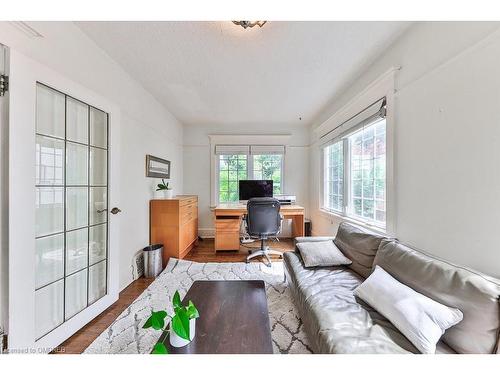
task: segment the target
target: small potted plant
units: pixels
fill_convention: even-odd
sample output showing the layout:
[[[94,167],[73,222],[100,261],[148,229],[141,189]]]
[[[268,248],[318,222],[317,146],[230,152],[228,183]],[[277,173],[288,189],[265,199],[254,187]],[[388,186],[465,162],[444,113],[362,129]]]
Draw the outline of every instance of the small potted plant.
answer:
[[[168,331],[170,344],[174,347],[183,347],[193,340],[195,336],[195,324],[196,320],[199,316],[199,313],[192,301],[189,301],[187,306],[183,306],[181,302],[180,296],[178,291],[176,291],[173,297],[172,302],[174,313],[171,317],[165,310],[157,311],[152,311],[151,315],[147,320],[143,326],[144,329],[151,328],[163,331],[167,331],[165,328],[165,318],[170,317],[170,327]],[[153,349],[152,354],[168,354],[168,350],[162,342],[158,342]]]
[[[157,194],[158,194],[164,198],[169,199],[171,199],[173,196],[173,191],[171,187],[169,186],[169,182],[165,182],[164,178],[163,180],[162,178],[162,183],[159,183],[156,190]]]

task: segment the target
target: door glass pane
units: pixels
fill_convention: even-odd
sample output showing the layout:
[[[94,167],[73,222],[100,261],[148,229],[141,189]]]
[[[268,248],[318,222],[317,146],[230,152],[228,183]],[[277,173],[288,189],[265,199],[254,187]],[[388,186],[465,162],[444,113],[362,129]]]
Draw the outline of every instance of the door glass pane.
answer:
[[[35,280],[36,338],[40,338],[83,310],[91,303],[106,295],[107,289],[107,199],[108,195],[107,180],[107,152],[108,114],[38,83],[37,88],[37,126],[35,158],[36,174],[35,188],[36,196]]]
[[[67,152],[66,179],[66,185],[88,185],[88,148],[89,147],[73,143],[67,142]]]
[[[88,134],[89,130],[88,125],[88,120],[89,106],[77,100],[67,97],[67,134],[66,136],[68,140],[86,144],[88,143]]]
[[[35,291],[35,334],[37,339],[44,335],[55,328],[63,322],[63,304],[64,282],[61,280]]]
[[[66,229],[69,230],[80,228],[88,225],[88,187],[72,187],[66,189]]]
[[[100,147],[107,148],[107,114],[104,112],[94,108],[91,108],[90,111],[90,145]]]
[[[66,275],[71,274],[84,268],[88,266],[88,228],[84,228],[79,230],[67,232],[66,237]]]
[[[104,187],[91,187],[90,190],[90,225],[104,223],[107,219],[107,212],[103,210],[107,209],[107,196],[106,191],[108,190]]]
[[[38,187],[36,190],[36,208],[35,212],[36,224],[35,233],[37,237],[62,232],[64,228],[64,219],[63,188],[59,187]]]
[[[107,184],[107,151],[102,149],[91,147],[90,150],[90,185],[95,186],[102,186]]]
[[[89,270],[89,304],[93,303],[102,297],[106,294],[106,260],[99,263],[90,267]]]
[[[65,302],[65,319],[68,319],[75,315],[86,307],[87,307],[87,269],[84,270],[67,277],[66,279]]]
[[[36,282],[35,287],[38,288],[53,282],[64,277],[64,237],[63,233],[58,235],[44,237],[36,240],[35,276]]]
[[[36,132],[39,134],[47,135],[55,137],[64,138],[65,136],[65,95],[40,84],[37,86],[36,109]]]
[[[90,248],[89,260],[91,265],[96,263],[106,258],[106,229],[107,227],[104,223],[103,225],[99,225],[91,227],[90,230],[89,248]]]
[[[64,141],[42,136],[36,136],[36,160],[35,164],[36,168],[36,185],[64,185],[64,153],[65,145]]]

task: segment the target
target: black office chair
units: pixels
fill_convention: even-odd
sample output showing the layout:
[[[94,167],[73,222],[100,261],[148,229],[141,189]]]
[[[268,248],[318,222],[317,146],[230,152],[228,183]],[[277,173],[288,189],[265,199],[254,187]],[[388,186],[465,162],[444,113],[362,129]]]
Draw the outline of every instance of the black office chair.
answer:
[[[269,268],[271,265],[271,261],[269,255],[277,255],[282,256],[282,252],[270,249],[265,245],[265,241],[270,237],[275,237],[281,232],[282,222],[282,217],[280,213],[280,202],[274,198],[253,198],[247,201],[247,214],[245,218],[248,234],[251,238],[255,238],[261,240],[261,245],[260,249],[252,252],[246,259],[247,263],[252,259],[259,256],[263,256],[267,259]]]

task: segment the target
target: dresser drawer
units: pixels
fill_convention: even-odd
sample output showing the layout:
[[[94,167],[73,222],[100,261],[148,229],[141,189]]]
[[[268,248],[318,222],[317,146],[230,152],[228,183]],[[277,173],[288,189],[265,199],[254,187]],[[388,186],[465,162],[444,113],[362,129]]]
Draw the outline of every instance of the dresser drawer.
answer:
[[[197,219],[193,219],[181,225],[180,230],[180,252],[181,252],[193,242],[197,239]]]
[[[197,210],[193,211],[191,211],[184,213],[180,215],[180,224],[182,225],[190,221],[198,218]]]
[[[179,204],[181,207],[189,205],[197,205],[198,199],[197,197],[191,197],[189,198],[180,200],[179,203]]]
[[[196,203],[192,203],[192,204],[181,206],[179,210],[180,215],[183,215],[189,213],[197,213],[198,207]]]
[[[186,205],[188,206],[184,206],[180,207],[180,220],[181,224],[183,224],[190,221],[190,220],[195,219],[198,217],[198,210],[197,205]]]

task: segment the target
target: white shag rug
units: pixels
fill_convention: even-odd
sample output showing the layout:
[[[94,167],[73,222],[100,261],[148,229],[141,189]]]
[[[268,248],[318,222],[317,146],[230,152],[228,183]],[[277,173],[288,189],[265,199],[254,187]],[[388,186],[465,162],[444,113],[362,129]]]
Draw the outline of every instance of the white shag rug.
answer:
[[[284,279],[283,262],[273,262],[270,268],[259,262],[245,263],[199,263],[171,258],[166,268],[146,290],[86,349],[84,353],[122,354],[148,354],[162,333],[153,329],[143,329],[142,327],[152,310],[166,310],[171,313],[171,298],[177,289],[182,298],[195,280],[264,280],[266,284],[266,290],[274,353],[290,354],[311,353],[302,324],[292,300]]]

